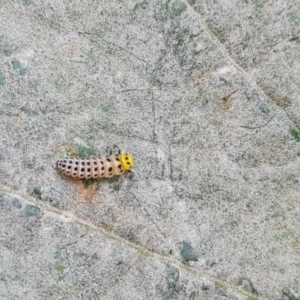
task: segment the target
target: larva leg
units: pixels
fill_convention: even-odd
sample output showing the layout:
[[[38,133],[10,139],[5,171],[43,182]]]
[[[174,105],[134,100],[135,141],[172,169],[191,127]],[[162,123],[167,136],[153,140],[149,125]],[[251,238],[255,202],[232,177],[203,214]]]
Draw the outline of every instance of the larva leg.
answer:
[[[107,146],[107,150],[106,150],[108,154],[109,152],[109,155],[112,155],[113,151],[111,147],[109,146]]]
[[[114,149],[117,149],[117,153],[120,154],[121,154],[121,150],[115,143],[113,146]]]
[[[130,170],[126,172],[125,176],[129,176],[129,178],[133,178],[135,174],[132,170]]]

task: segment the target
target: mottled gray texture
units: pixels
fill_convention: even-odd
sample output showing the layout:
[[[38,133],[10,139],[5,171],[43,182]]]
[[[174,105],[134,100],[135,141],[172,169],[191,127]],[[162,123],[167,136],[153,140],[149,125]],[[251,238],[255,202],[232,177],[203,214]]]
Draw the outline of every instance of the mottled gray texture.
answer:
[[[277,1],[261,0],[254,1],[248,0],[241,0],[225,1],[221,0],[207,1],[190,0],[191,7],[200,14],[202,19],[207,25],[212,34],[223,44],[231,58],[245,70],[265,93],[274,104],[285,111],[287,116],[300,128],[300,0],[281,0]]]
[[[27,295],[27,299],[64,298],[103,299],[255,299],[259,297],[278,300],[300,299],[300,173],[299,46],[300,23],[299,2],[246,1],[159,1],[139,2],[101,1],[97,4],[87,1],[57,1],[43,2],[27,0],[0,2],[0,181],[2,191],[23,196],[27,200],[3,194],[0,198],[1,212],[1,254],[0,274],[5,274],[0,296],[7,299]],[[55,161],[66,156],[88,156],[95,152],[104,153],[106,146],[116,144],[132,154],[135,160],[134,177],[126,176],[97,183],[71,180],[59,175],[54,169]],[[70,242],[68,249],[57,250]],[[94,253],[99,260],[91,263]],[[72,216],[70,223],[64,214]]]
[[[7,299],[229,299],[244,300],[248,297],[241,295],[219,282],[214,282],[187,268],[175,260],[168,259],[161,257],[129,243],[124,244],[121,239],[103,230],[79,222],[71,216],[52,210],[43,205],[42,209],[38,207],[32,202],[11,194],[0,192],[0,214],[1,220],[0,237],[1,241],[0,250],[0,299]]]

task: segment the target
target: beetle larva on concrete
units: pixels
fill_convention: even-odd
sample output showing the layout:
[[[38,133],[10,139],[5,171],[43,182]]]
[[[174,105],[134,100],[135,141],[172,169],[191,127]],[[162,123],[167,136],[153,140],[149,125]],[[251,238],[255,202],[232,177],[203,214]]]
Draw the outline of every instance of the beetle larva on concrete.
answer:
[[[75,158],[68,158],[56,161],[56,165],[57,169],[64,174],[70,176],[74,178],[84,179],[97,178],[109,178],[123,174],[130,171],[134,164],[133,159],[131,155],[127,153],[121,153],[121,151],[115,144],[113,148],[117,148],[117,153],[113,153],[110,149],[110,155],[103,157],[95,158],[97,157],[92,157],[87,159]]]

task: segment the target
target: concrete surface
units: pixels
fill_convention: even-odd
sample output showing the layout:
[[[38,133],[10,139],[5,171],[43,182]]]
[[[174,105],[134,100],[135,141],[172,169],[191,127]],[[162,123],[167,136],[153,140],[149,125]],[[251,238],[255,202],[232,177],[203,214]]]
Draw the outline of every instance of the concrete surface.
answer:
[[[300,105],[300,1],[195,1],[54,1],[20,0],[0,2],[0,289],[0,299],[273,299],[300,300]],[[86,156],[105,151],[106,146],[116,144],[135,157],[134,175],[96,182],[71,180],[58,174],[54,168],[55,161],[63,157]]]

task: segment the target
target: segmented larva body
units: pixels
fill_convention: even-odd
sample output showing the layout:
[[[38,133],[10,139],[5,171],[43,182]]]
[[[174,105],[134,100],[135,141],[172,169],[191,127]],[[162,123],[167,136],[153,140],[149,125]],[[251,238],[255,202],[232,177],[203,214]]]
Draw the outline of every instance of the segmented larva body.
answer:
[[[86,179],[95,178],[108,178],[128,172],[133,166],[133,160],[131,155],[127,153],[123,154],[117,153],[119,154],[113,154],[100,158],[78,159],[74,159],[70,158],[57,161],[56,165],[58,170],[63,173],[74,178]]]

